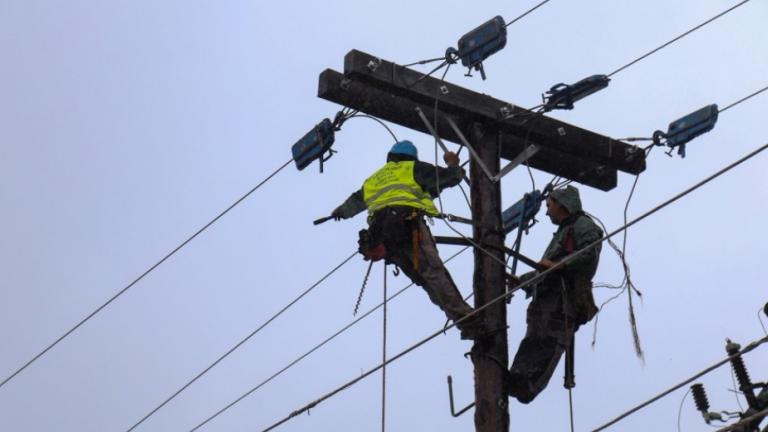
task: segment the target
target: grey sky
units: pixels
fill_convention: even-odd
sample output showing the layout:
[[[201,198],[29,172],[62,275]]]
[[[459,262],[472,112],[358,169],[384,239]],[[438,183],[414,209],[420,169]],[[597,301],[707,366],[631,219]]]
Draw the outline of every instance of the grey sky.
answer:
[[[7,0],[0,4],[0,191],[4,240],[0,245],[0,377],[6,377],[291,157],[290,146],[323,117],[332,117],[341,107],[316,98],[318,74],[326,68],[343,69],[343,54],[355,48],[401,64],[440,55],[464,33],[499,13],[508,21],[537,2],[351,2],[61,1]],[[313,227],[311,220],[327,214],[381,164],[392,141],[387,132],[370,120],[354,119],[336,136],[336,154],[320,175],[315,164],[299,173],[293,165],[0,390],[0,431],[123,431],[355,250],[364,217]],[[577,334],[575,408],[577,430],[588,430],[723,357],[726,336],[744,344],[763,335],[756,312],[768,299],[764,278],[767,155],[761,155],[630,230],[627,255],[643,299],[635,303],[646,362],[634,357],[625,295],[606,307],[600,316],[597,343],[591,348],[592,323]],[[487,82],[452,67],[446,80],[524,106],[538,105],[541,93],[555,84],[609,72],[732,5],[735,1],[553,1],[509,28],[508,46],[486,62]],[[768,84],[768,3],[756,0],[614,77],[609,87],[554,117],[616,138],[645,135],[708,103],[728,104]],[[144,431],[186,431],[352,320],[352,311],[367,264],[357,258],[137,429]],[[377,313],[211,422],[203,431],[258,431],[380,362],[381,315]],[[452,330],[388,368],[388,430],[471,431],[472,413],[454,420],[449,413],[445,375],[453,374],[459,405],[472,398],[472,365],[462,355],[472,346]],[[636,216],[767,141],[768,92],[722,114],[715,130],[691,143],[685,160],[653,151],[628,213]],[[380,379],[377,374],[281,427],[281,431],[379,429]],[[390,304],[389,351],[392,355],[441,327],[445,318],[416,286]],[[546,391],[531,405],[510,404],[512,430],[568,429],[568,397],[559,367]],[[619,174],[619,187],[608,193],[580,186],[585,207],[613,229],[622,224],[622,211],[634,177]],[[613,428],[621,431],[675,430],[683,389]],[[737,411],[730,374],[725,367],[703,378],[714,409]],[[539,257],[554,230],[544,215],[522,244],[526,255]],[[504,205],[510,205],[532,187],[527,173],[519,168],[502,181]],[[518,295],[509,306],[511,356],[523,335],[526,301]],[[468,252],[448,265],[462,292],[471,291],[472,261]],[[622,278],[619,260],[605,247],[596,281],[616,283]],[[755,381],[768,380],[768,347],[745,357]],[[381,266],[376,266],[361,306],[364,311],[381,301]],[[435,157],[430,137],[394,126],[397,136],[414,140],[425,160]],[[683,408],[682,431],[705,428],[689,396]],[[469,215],[459,190],[444,193],[445,212]],[[409,283],[389,275],[390,293]],[[538,188],[552,176],[534,171]],[[596,289],[598,303],[614,293]],[[459,250],[443,246],[443,258]],[[435,235],[450,232],[438,222]]]

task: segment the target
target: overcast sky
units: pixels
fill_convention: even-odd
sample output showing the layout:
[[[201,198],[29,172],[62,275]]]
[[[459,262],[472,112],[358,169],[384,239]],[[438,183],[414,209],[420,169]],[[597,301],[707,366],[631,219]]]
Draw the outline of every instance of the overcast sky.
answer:
[[[343,71],[343,56],[353,48],[402,64],[442,55],[462,34],[498,14],[509,21],[537,2],[455,1],[331,2],[7,0],[0,2],[0,197],[3,232],[0,248],[0,378],[7,377],[289,159],[291,145],[324,117],[332,117],[341,107],[316,97],[319,72],[327,68]],[[383,163],[392,139],[382,127],[367,119],[352,119],[336,134],[335,154],[321,175],[316,164],[300,172],[289,166],[161,266],[0,389],[0,431],[124,431],[353,252],[365,217],[313,227],[312,220],[326,215]],[[589,430],[723,358],[726,336],[745,344],[764,335],[757,312],[768,299],[765,281],[768,154],[762,154],[629,230],[627,251],[633,277],[643,296],[635,305],[645,361],[634,356],[626,294],[604,308],[593,348],[591,323],[578,332],[574,400],[576,430]],[[521,106],[538,105],[541,93],[555,84],[613,70],[736,3],[732,1],[553,0],[508,29],[508,46],[486,61],[487,81],[452,67],[446,80]],[[711,102],[724,106],[768,85],[768,2],[753,0],[728,15],[613,77],[610,87],[578,103],[575,110],[551,113],[553,117],[613,137],[644,136]],[[352,313],[367,264],[358,256],[143,424],[139,431],[187,431],[355,319]],[[206,425],[205,431],[258,431],[380,363],[382,315],[376,312]],[[455,419],[449,414],[446,375],[453,375],[458,406],[472,400],[472,363],[462,356],[472,345],[452,330],[392,364],[387,371],[387,430],[472,431],[473,411]],[[651,153],[628,211],[631,219],[768,141],[768,92],[723,113],[714,130],[690,143],[686,159]],[[379,431],[381,376],[376,374],[282,426],[281,430]],[[388,351],[392,356],[443,326],[444,316],[416,286],[392,301],[389,308]],[[546,390],[531,405],[510,402],[511,430],[568,430],[568,396],[559,366]],[[580,185],[584,207],[614,229],[623,224],[623,210],[634,176],[619,173],[618,187],[608,193]],[[623,431],[676,430],[684,388],[612,428]],[[713,410],[739,411],[730,372],[724,367],[703,378]],[[508,307],[510,358],[524,335],[526,299],[517,295]],[[543,214],[523,243],[523,253],[539,258],[555,229]],[[533,187],[524,169],[517,169],[501,182],[505,208]],[[462,292],[471,293],[472,255],[466,252],[447,265]],[[619,283],[622,275],[619,259],[605,246],[595,282]],[[376,264],[360,307],[365,312],[382,300],[382,266]],[[768,381],[768,346],[745,357],[754,381]],[[414,140],[423,158],[433,158],[434,143],[427,135],[391,125],[398,137]],[[682,405],[681,430],[707,430],[689,395]],[[469,211],[459,190],[444,192],[444,211],[468,217]],[[390,294],[409,283],[388,273]],[[547,173],[533,172],[539,189],[552,177]],[[609,299],[615,291],[595,289],[598,303]],[[447,236],[451,231],[439,221],[432,232]],[[444,259],[460,249],[442,245]]]

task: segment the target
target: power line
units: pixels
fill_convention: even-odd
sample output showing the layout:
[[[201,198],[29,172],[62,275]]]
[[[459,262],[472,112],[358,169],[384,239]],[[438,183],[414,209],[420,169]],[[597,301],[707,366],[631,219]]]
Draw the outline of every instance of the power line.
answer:
[[[53,342],[5,379],[0,384],[0,389],[12,379],[45,354],[60,342],[71,334],[123,294],[180,250],[200,234],[216,222],[227,213],[247,198],[291,163],[293,159],[289,160],[232,204],[179,245],[169,253],[134,280],[114,295],[108,300],[80,321],[73,327]]]
[[[278,422],[263,430],[265,432],[272,430],[293,418],[325,401],[374,373],[380,369],[404,356],[430,341],[448,329],[460,324],[496,303],[505,299],[511,294],[522,288],[533,284],[546,277],[551,273],[566,265],[584,253],[592,248],[670,205],[718,177],[760,153],[768,148],[768,144],[764,144],[740,159],[704,179],[634,219],[630,222],[568,256],[553,266],[521,284],[514,289],[489,301],[485,305],[478,307],[471,313],[454,322],[446,327],[442,328],[379,365],[301,408],[294,411]],[[747,352],[754,348],[752,343],[741,352]],[[768,341],[768,337],[761,339],[760,344]]]
[[[763,92],[764,91],[768,90],[768,86],[765,87],[737,101],[719,110],[718,113],[721,113],[735,106],[740,104],[745,101]]]
[[[236,399],[194,427],[190,432],[194,432],[250,395],[279,376],[292,367],[334,339],[339,336],[383,306],[397,297],[415,284],[412,282],[401,289],[391,296],[385,301],[374,307],[333,334],[297,358],[269,377],[258,384]],[[470,248],[468,246],[463,248],[445,260],[446,263],[452,260]]]
[[[607,423],[591,431],[593,432],[598,432],[603,430],[645,407],[671,393],[716,369],[737,357],[747,353],[753,350],[764,343],[768,342],[768,336],[751,343],[737,353],[724,359],[717,363],[705,369],[691,377],[650,399],[624,413]]]
[[[259,332],[310,292],[343,266],[353,258],[358,252],[353,253],[319,280],[303,292],[297,297],[244,338],[232,347],[225,353],[216,360],[161,403],[153,409],[127,430],[129,432],[133,430],[158,411],[218,364]]]
[[[551,0],[545,0],[543,1],[532,8],[525,12],[506,24],[505,27],[508,27],[524,17],[531,13],[537,9],[550,1]]]
[[[743,0],[743,1],[722,12],[671,40],[645,54],[625,65],[619,68],[607,75],[609,78],[629,67],[668,46],[684,37],[705,26],[750,1],[751,0]]]

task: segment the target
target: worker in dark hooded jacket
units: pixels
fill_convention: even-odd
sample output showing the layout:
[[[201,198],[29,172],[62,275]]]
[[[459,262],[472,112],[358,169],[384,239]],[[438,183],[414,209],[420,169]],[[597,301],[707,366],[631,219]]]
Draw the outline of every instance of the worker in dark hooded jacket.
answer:
[[[527,330],[510,368],[506,391],[523,403],[529,403],[546,387],[564,351],[573,341],[574,334],[579,327],[593,318],[597,311],[592,292],[592,279],[598,266],[601,244],[597,243],[543,278],[523,288],[532,300],[527,311]],[[568,186],[563,189],[554,190],[546,200],[547,214],[558,228],[539,262],[542,269],[552,268],[568,256],[602,238],[603,232],[583,211],[577,187]],[[526,282],[536,276],[537,272],[522,274],[519,281]]]
[[[416,284],[424,288],[432,302],[440,307],[449,319],[456,321],[473,312],[472,308],[465,302],[439,256],[434,240],[424,218],[438,216],[439,212],[432,201],[444,188],[455,186],[461,182],[465,174],[455,153],[449,152],[444,155],[444,160],[449,167],[443,168],[419,161],[416,147],[409,141],[400,141],[393,146],[387,156],[387,163],[364,182],[363,186],[332,212],[336,220],[350,218],[367,209],[369,229],[360,232],[360,251],[369,259],[376,260],[384,258],[387,263],[395,264]],[[475,339],[480,331],[480,316],[473,316],[458,324],[463,339]]]

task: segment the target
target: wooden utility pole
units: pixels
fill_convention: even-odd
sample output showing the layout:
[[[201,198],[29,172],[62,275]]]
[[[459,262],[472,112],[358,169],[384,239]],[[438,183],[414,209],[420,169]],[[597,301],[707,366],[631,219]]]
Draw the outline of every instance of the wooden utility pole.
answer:
[[[329,69],[320,74],[319,97],[427,134],[434,128],[440,139],[459,143],[463,143],[453,126],[457,126],[460,134],[467,137],[476,154],[472,159],[470,167],[473,229],[473,241],[483,249],[475,248],[475,269],[473,283],[476,307],[481,307],[505,293],[505,261],[500,182],[490,178],[480,166],[480,160],[493,175],[499,173],[500,159],[514,159],[532,144],[539,149],[527,162],[529,166],[605,191],[613,189],[617,183],[617,170],[639,175],[645,168],[645,153],[639,148],[545,116],[539,116],[509,103],[434,78],[359,51],[353,50],[345,56],[344,75]],[[490,334],[474,343],[471,356],[475,367],[475,426],[477,432],[508,432],[510,423],[507,398],[504,392],[504,380],[508,363],[506,302],[500,301],[483,310],[482,315]],[[425,124],[419,113],[429,119],[430,123]]]
[[[480,223],[475,225],[473,239],[475,243],[482,246],[484,250],[475,248],[474,253],[475,268],[473,282],[475,297],[475,307],[480,307],[505,293],[504,234],[502,227],[500,182],[493,182],[482,171],[474,159],[470,165],[471,185],[472,219]],[[509,416],[507,399],[503,385],[508,363],[506,301],[499,301],[482,312],[486,328],[489,332],[489,336],[475,341],[472,351],[472,358],[475,368],[475,424],[477,432],[496,432],[509,430]],[[500,157],[499,134],[497,129],[475,124],[472,135],[478,157],[494,172],[499,172]]]

